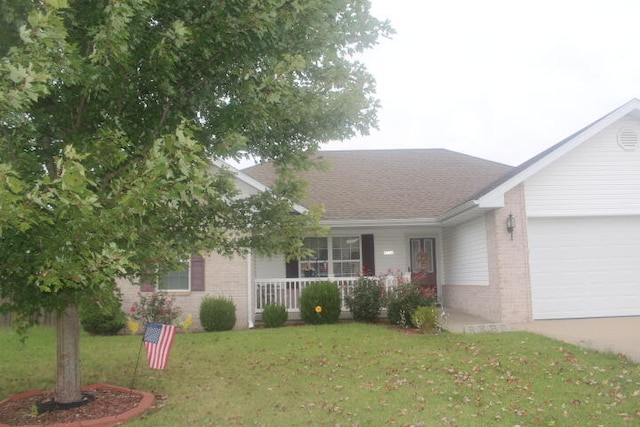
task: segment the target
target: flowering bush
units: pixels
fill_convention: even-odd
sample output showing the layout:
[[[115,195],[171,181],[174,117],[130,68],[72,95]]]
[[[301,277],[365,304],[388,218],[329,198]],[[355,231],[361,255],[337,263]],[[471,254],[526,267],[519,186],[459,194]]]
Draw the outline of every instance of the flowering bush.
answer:
[[[435,301],[435,294],[428,287],[426,291],[419,286],[415,280],[407,283],[401,283],[387,295],[387,310],[389,322],[407,328],[415,328],[417,327],[412,318],[413,314],[417,308],[422,306],[426,307],[434,305]]]
[[[151,292],[149,293],[138,293],[139,297],[139,301],[132,306],[130,310],[130,317],[137,321],[139,321],[145,325],[149,323],[158,323],[172,325],[180,317],[181,313],[180,308],[175,306],[175,298],[161,292]]]
[[[355,321],[373,323],[377,322],[384,303],[384,287],[382,287],[379,280],[374,278],[360,276],[357,280],[351,293],[345,297],[345,303],[350,310]]]

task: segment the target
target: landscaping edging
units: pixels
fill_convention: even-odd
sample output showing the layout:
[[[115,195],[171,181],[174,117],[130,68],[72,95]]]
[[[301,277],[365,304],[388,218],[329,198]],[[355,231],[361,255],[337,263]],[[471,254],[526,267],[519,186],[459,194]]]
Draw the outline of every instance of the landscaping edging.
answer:
[[[131,409],[118,415],[88,420],[82,420],[70,423],[47,424],[46,427],[110,427],[122,423],[140,415],[150,409],[154,402],[154,395],[150,393],[140,391],[127,388],[102,384],[93,384],[82,388],[83,391],[97,390],[102,389],[112,390],[121,392],[135,394],[142,397],[138,405]],[[42,390],[34,390],[12,396],[0,402],[1,403],[12,400],[18,400],[42,393]],[[19,427],[44,427],[41,423],[38,425],[24,425]],[[0,423],[0,427],[14,427],[10,425]]]

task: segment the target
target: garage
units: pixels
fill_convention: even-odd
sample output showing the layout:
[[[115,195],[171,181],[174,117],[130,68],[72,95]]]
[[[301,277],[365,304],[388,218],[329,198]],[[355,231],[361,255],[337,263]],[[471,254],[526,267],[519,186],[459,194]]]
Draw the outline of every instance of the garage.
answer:
[[[614,217],[560,218],[529,218],[528,229],[530,248],[530,266],[533,319],[579,318],[640,315],[640,216],[619,216]]]

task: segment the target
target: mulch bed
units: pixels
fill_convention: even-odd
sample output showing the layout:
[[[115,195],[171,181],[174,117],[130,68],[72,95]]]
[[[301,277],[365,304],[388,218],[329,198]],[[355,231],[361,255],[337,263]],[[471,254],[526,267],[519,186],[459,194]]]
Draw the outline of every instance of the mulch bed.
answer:
[[[140,394],[108,388],[98,388],[84,391],[82,396],[87,396],[88,402],[83,405],[66,409],[56,409],[38,414],[38,406],[46,408],[50,405],[53,399],[53,392],[43,392],[36,394],[25,393],[23,397],[8,399],[0,403],[0,424],[12,426],[51,425],[77,422],[119,415],[138,406],[143,398]]]

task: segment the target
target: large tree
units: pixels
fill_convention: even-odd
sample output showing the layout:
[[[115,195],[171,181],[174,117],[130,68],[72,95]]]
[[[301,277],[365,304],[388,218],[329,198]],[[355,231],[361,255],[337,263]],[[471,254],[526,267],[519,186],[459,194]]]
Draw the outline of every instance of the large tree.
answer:
[[[0,9],[0,310],[29,320],[43,311],[57,313],[58,365],[56,400],[62,404],[80,400],[78,302],[112,287],[118,277],[139,277],[142,272],[171,270],[188,254],[210,251],[232,254],[252,249],[265,252],[283,251],[296,254],[303,232],[317,223],[317,215],[291,215],[292,207],[302,194],[291,170],[304,166],[320,142],[348,138],[375,125],[376,107],[373,79],[353,56],[389,33],[388,24],[372,17],[368,0],[1,0]],[[271,191],[240,198],[228,172],[211,170],[212,160],[248,156],[276,162],[283,176]]]

